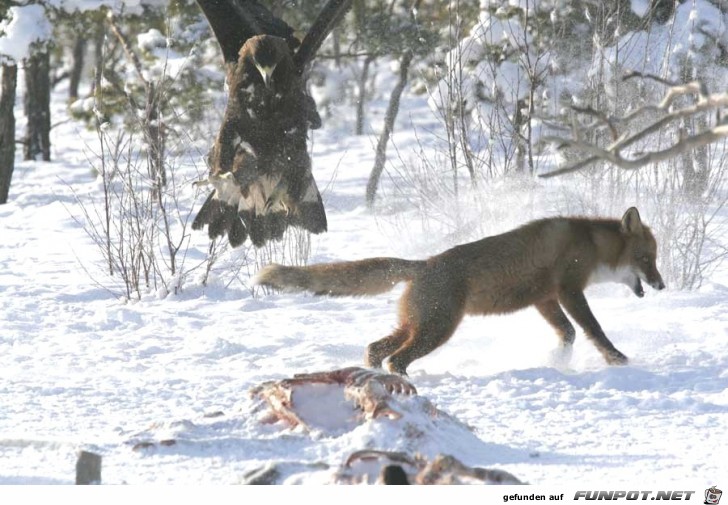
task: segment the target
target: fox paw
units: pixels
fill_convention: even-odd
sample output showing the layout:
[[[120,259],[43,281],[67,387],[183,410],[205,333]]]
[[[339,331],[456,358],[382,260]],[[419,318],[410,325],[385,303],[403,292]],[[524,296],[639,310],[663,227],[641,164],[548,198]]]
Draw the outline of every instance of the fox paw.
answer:
[[[626,356],[619,351],[615,350],[606,354],[605,356],[607,363],[611,365],[620,366],[627,365],[629,360]]]
[[[558,369],[567,368],[570,362],[572,357],[573,347],[570,345],[565,345],[551,351],[549,357],[549,361],[550,365]]]

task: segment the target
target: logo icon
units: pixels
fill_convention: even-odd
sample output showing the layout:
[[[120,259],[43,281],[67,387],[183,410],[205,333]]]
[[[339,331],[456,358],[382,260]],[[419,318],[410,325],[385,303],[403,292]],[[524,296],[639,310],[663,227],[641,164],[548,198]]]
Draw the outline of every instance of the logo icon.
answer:
[[[705,499],[704,504],[711,505],[718,505],[719,502],[722,495],[722,491],[715,486],[713,486],[708,489],[706,489],[705,494]]]

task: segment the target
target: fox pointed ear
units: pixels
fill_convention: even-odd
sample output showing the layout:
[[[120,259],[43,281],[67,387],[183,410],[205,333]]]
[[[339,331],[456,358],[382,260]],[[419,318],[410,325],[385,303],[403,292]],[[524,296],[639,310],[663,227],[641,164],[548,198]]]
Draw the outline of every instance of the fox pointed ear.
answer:
[[[643,230],[643,226],[641,220],[638,210],[634,207],[630,207],[625,213],[621,221],[621,232],[629,234],[641,234]]]

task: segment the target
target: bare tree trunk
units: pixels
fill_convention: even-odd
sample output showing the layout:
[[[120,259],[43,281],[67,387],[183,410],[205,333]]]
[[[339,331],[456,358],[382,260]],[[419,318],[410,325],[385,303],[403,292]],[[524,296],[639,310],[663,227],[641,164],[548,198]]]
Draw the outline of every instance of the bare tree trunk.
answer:
[[[516,172],[521,173],[525,172],[526,158],[526,148],[524,136],[522,132],[527,120],[523,114],[523,110],[525,107],[525,100],[519,98],[515,105],[516,109],[514,115],[513,127],[515,140],[516,140]]]
[[[369,68],[374,58],[374,57],[370,55],[365,58],[362,71],[360,75],[360,79],[358,89],[358,97],[356,113],[356,118],[355,135],[363,135],[364,123],[365,116],[364,109],[366,102],[366,85],[369,74]]]
[[[145,136],[145,140],[148,146],[148,156],[150,170],[149,175],[155,182],[156,190],[161,193],[161,188],[166,187],[167,181],[166,172],[164,164],[164,154],[166,146],[166,140],[164,130],[164,126],[159,118],[159,113],[158,100],[161,99],[161,93],[154,83],[148,83],[145,111],[145,118],[142,126]]]
[[[94,80],[92,86],[92,96],[99,89],[101,88],[101,82],[103,74],[104,64],[105,61],[104,56],[105,25],[103,22],[99,22],[99,26],[94,39]]]
[[[45,50],[37,52],[26,60],[25,69],[26,90],[25,103],[25,111],[27,118],[27,123],[24,153],[24,160],[35,160],[40,157],[43,161],[50,161],[50,71],[49,52]]]
[[[8,199],[10,185],[14,168],[15,146],[15,124],[14,107],[16,94],[17,72],[17,66],[2,64],[2,81],[0,93],[0,204],[6,203]]]
[[[333,46],[334,58],[335,65],[337,69],[341,67],[341,30],[339,26],[336,26],[332,31]]]
[[[386,160],[386,151],[388,142],[394,128],[394,123],[398,113],[401,96],[407,82],[409,68],[413,58],[413,53],[409,51],[402,56],[400,63],[400,67],[399,80],[392,92],[385,116],[384,126],[377,145],[375,159],[375,163],[368,181],[366,193],[366,199],[369,206],[373,204],[381,175],[383,171]]]
[[[75,101],[78,97],[78,90],[82,75],[87,44],[85,36],[79,35],[76,40],[73,48],[72,63],[72,68],[70,73],[69,92],[69,97],[70,101]]]
[[[147,155],[150,178],[155,181],[156,191],[166,186],[166,174],[164,165],[165,137],[164,126],[159,119],[159,100],[163,99],[161,90],[146,78],[144,74],[141,61],[138,55],[134,50],[126,34],[122,32],[114,17],[106,17],[114,34],[115,34],[128,58],[133,65],[140,79],[144,84],[146,97],[145,110],[145,115],[140,124],[144,135],[144,139],[149,148]],[[130,94],[126,93],[126,97],[133,109],[137,109],[136,104]]]
[[[685,191],[690,200],[697,201],[709,185],[710,173],[710,166],[707,146],[701,146],[692,150],[688,155],[691,161],[690,170],[685,172]],[[710,126],[705,113],[695,118],[691,127],[691,133],[707,130]]]
[[[527,154],[529,171],[531,175],[535,175],[535,170],[533,152],[533,127],[534,105],[536,91],[536,87],[532,79],[531,83],[528,101],[528,106],[525,141],[527,148]]]

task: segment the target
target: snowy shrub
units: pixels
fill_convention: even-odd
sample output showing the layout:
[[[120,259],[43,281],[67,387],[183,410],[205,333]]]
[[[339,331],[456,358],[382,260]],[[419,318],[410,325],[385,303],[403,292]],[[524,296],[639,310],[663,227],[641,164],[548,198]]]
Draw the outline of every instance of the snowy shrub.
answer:
[[[224,100],[223,86],[224,76],[219,49],[199,8],[194,3],[178,2],[153,9],[149,6],[141,14],[101,15],[102,11],[85,12],[65,20],[64,24],[71,30],[102,31],[95,50],[102,55],[97,63],[94,94],[103,94],[103,100],[93,100],[83,97],[71,104],[70,109],[74,117],[84,120],[91,129],[95,128],[96,115],[102,115],[102,121],[123,125],[128,132],[139,131],[139,117],[148,115],[151,107],[157,117],[153,119],[168,137],[186,138],[180,142],[183,151],[191,137],[201,137],[202,131],[209,131],[209,120],[220,120],[216,117],[217,104]],[[169,146],[175,152],[176,144]]]
[[[139,298],[152,291],[163,297],[182,288],[187,272],[185,263],[190,237],[188,228],[191,218],[192,204],[188,201],[182,202],[181,185],[190,183],[177,175],[177,169],[183,158],[201,159],[204,154],[196,143],[194,132],[185,128],[184,113],[178,112],[180,94],[177,86],[185,67],[197,64],[169,50],[167,39],[154,29],[140,35],[135,46],[114,17],[108,17],[111,29],[127,58],[125,85],[118,81],[120,77],[105,73],[104,85],[95,87],[93,99],[87,102],[99,141],[90,160],[96,172],[100,194],[78,197],[83,213],[82,224],[88,235],[97,245],[113,288],[122,286],[124,298]],[[126,123],[115,122],[110,115],[110,103],[122,108],[118,112],[126,117]]]
[[[475,156],[467,153],[470,149],[482,159],[488,159],[488,172],[499,174],[528,169],[532,174],[537,168],[534,156],[542,150],[540,139],[544,132],[543,123],[537,118],[552,113],[564,94],[578,77],[568,73],[576,72],[583,45],[575,40],[585,29],[585,22],[574,8],[579,2],[526,1],[518,3],[483,1],[477,24],[447,54],[443,73],[430,98],[430,106],[444,118],[455,117],[460,124],[454,135],[466,160]]]
[[[607,117],[619,117],[656,102],[667,90],[665,82],[681,83],[697,79],[711,91],[720,91],[726,79],[726,11],[705,0],[680,3],[667,10],[649,9],[644,2],[632,2],[629,12],[577,1],[554,2],[524,1],[520,2],[482,2],[478,23],[447,53],[445,69],[430,95],[430,105],[437,114],[445,133],[433,142],[421,142],[417,157],[400,160],[393,178],[397,181],[391,204],[409,212],[395,227],[403,234],[414,228],[413,219],[419,222],[423,237],[450,245],[507,229],[506,223],[517,224],[542,215],[544,207],[551,213],[620,216],[628,206],[638,205],[658,236],[662,268],[672,288],[697,288],[726,255],[725,219],[720,212],[728,200],[725,142],[689,150],[672,159],[630,172],[598,161],[583,173],[543,183],[522,175],[548,172],[559,159],[569,164],[579,159],[570,147],[554,154],[542,138],[573,130],[574,124],[570,105],[597,111]],[[714,126],[716,118],[699,114],[665,127],[630,147],[634,154],[665,148],[679,139]],[[604,128],[597,136],[578,130],[592,144],[604,147],[615,141]],[[623,80],[624,75],[635,70],[649,78]],[[650,123],[648,113],[642,126]]]
[[[113,129],[107,124],[99,124],[95,159],[89,159],[98,173],[96,192],[76,196],[82,215],[76,218],[94,243],[103,261],[102,268],[105,281],[101,279],[94,265],[83,266],[97,283],[128,300],[152,293],[164,298],[168,293],[177,293],[182,287],[189,270],[186,263],[190,237],[191,207],[188,202],[182,202],[181,186],[186,181],[178,180],[172,161],[167,166],[167,184],[161,187],[156,179],[149,177],[148,159],[142,153],[140,144],[134,136]]]

